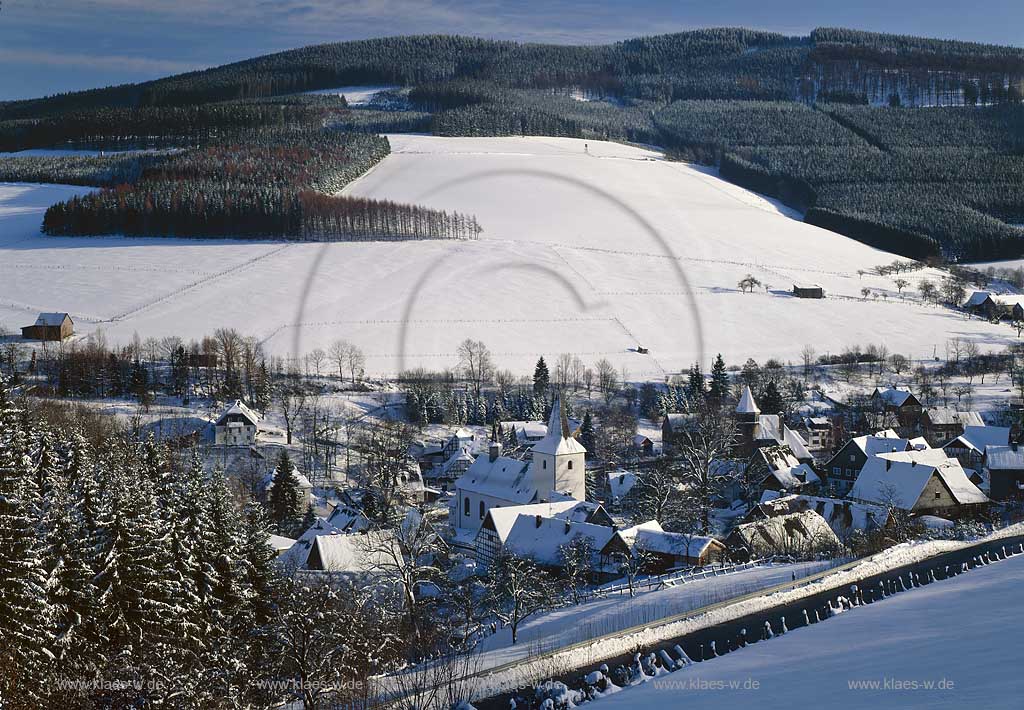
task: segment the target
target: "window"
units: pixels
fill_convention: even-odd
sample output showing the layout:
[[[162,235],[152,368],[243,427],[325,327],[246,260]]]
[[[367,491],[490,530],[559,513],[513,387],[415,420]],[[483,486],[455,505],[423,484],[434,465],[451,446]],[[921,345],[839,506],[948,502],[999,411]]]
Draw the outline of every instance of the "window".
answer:
[[[482,499],[479,503],[479,515],[480,519],[483,519],[485,515],[485,505],[483,500]]]
[[[936,491],[935,494],[935,499],[940,499],[941,497],[941,491]]]
[[[854,462],[855,460],[855,454],[850,454],[849,456],[849,460],[850,462]]]
[[[545,469],[546,469],[546,465],[547,461],[545,460],[543,460],[542,463],[542,468]]]
[[[571,460],[569,461],[568,462],[568,469],[571,470],[573,469],[573,461]]]
[[[841,475],[842,471],[841,467],[833,467],[833,474],[837,476]]]
[[[468,496],[464,500],[464,516],[470,516],[470,508],[471,504]]]

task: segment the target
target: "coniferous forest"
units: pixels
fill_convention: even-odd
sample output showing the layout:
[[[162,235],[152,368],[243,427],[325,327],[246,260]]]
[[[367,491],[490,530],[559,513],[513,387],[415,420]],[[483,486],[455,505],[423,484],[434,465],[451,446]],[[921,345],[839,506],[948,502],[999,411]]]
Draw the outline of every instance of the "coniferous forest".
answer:
[[[109,187],[110,191],[60,206],[47,215],[46,231],[56,234],[109,233],[343,238],[472,237],[477,229],[471,218],[397,206],[327,199],[322,182],[336,187],[383,156],[380,145],[360,134],[427,130],[439,135],[550,135],[656,143],[676,157],[720,166],[724,177],[773,196],[804,212],[806,220],[906,256],[957,259],[1014,257],[1024,255],[1024,199],[1020,185],[1024,130],[1024,49],[821,27],[804,38],[740,29],[700,30],[593,46],[522,44],[453,36],[395,37],[306,47],[159,80],[0,104],[0,150],[74,146],[106,150],[179,149],[178,155],[112,155],[101,158],[0,159],[0,180],[47,180]],[[299,92],[356,84],[402,86],[383,104],[352,109],[340,98]],[[245,173],[255,160],[298,160],[312,157],[314,167]]]

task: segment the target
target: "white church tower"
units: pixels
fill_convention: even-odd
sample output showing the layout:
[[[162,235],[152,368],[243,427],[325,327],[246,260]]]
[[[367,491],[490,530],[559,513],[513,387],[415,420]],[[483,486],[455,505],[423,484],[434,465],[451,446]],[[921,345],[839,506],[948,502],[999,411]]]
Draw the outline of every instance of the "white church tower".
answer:
[[[533,458],[531,473],[534,485],[539,499],[551,500],[552,494],[561,494],[583,501],[585,497],[586,480],[585,475],[585,457],[586,449],[572,436],[561,397],[557,396],[553,404],[546,437],[535,444],[531,450]]]

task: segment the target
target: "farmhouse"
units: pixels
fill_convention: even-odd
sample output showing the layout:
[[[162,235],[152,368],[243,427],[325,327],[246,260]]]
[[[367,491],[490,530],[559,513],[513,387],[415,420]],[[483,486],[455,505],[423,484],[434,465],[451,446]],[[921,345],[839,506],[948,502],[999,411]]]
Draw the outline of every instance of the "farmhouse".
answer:
[[[775,492],[765,491],[760,502],[745,518],[745,522],[808,510],[812,510],[823,517],[840,540],[847,541],[855,531],[869,531],[884,528],[888,522],[888,509],[880,505],[824,497],[803,495],[778,496]]]
[[[996,427],[968,425],[964,427],[964,432],[948,442],[942,447],[950,457],[954,457],[966,468],[981,470],[985,462],[985,451],[988,446],[1009,446],[1011,429],[1007,427]]]
[[[214,424],[215,440],[215,445],[236,446],[246,446],[255,444],[259,420],[259,416],[238,399],[230,407],[221,414]]]
[[[645,566],[645,571],[656,574],[684,566],[700,566],[720,562],[725,556],[725,545],[716,538],[664,531],[658,521],[652,520],[635,526],[621,530],[619,535],[635,553],[643,552],[649,559]]]
[[[541,518],[611,527],[614,523],[603,507],[598,504],[573,500],[560,500],[551,502],[495,508],[489,510],[475,538],[474,551],[477,562],[486,567],[503,549],[515,524],[520,517],[524,516],[532,521]]]
[[[902,427],[916,427],[920,419],[922,408],[920,401],[909,390],[892,387],[875,388],[870,398],[872,406],[878,411],[895,415]]]
[[[995,500],[1021,500],[1024,496],[1024,448],[1016,444],[1006,446],[987,446],[985,450],[986,468],[988,472],[989,486],[989,496]]]
[[[557,398],[552,409],[546,436],[532,446],[530,462],[501,455],[503,445],[492,441],[487,455],[478,457],[455,483],[456,495],[450,510],[452,527],[461,533],[460,538],[474,538],[489,509],[498,507],[572,498],[578,501],[585,499],[585,448],[573,437],[561,398]]]
[[[810,465],[799,461],[788,446],[778,445],[761,447],[755,451],[748,466],[746,475],[749,484],[756,486],[759,492],[769,490],[773,491],[796,492],[809,488],[816,487],[821,481]]]
[[[831,528],[822,516],[810,509],[800,512],[770,517],[736,526],[725,540],[730,555],[736,559],[746,559],[774,555],[789,555],[804,557],[820,552],[834,551],[841,548],[841,543]]]
[[[33,325],[21,327],[23,339],[58,342],[74,334],[74,325],[73,321],[68,313],[40,313]]]
[[[899,437],[889,429],[875,434],[856,437],[847,442],[827,463],[825,469],[829,491],[834,495],[842,496],[848,492],[862,469],[869,459],[883,453],[906,451],[915,447],[914,443],[909,439]]]
[[[933,455],[939,452],[933,450],[927,458],[921,455],[925,452],[885,454],[871,458],[864,467],[849,494],[849,498],[896,507],[910,512],[948,517],[962,516],[988,502],[988,498],[970,480],[958,461],[950,458],[941,460]]]
[[[984,426],[985,424],[979,413],[974,411],[959,411],[950,407],[935,407],[923,409],[921,417],[921,425],[925,436],[933,442],[946,442],[963,434],[966,426]]]
[[[975,291],[963,305],[965,310],[990,320],[1008,318],[1015,320],[1024,320],[1024,296],[1016,295],[997,294],[985,291]]]
[[[795,284],[794,283],[792,293],[794,297],[801,298],[821,299],[825,297],[824,289],[820,285],[814,284]]]

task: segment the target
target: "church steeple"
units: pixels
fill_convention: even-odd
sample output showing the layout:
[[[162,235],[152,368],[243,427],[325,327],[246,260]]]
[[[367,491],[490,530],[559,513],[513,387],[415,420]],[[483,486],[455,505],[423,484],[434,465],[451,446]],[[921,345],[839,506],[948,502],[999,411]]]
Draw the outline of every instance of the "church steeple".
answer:
[[[549,419],[547,435],[531,448],[533,456],[532,475],[540,496],[544,497],[544,491],[568,495],[583,501],[585,497],[585,456],[586,450],[572,435],[567,416],[561,396],[556,394]]]

